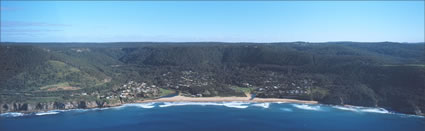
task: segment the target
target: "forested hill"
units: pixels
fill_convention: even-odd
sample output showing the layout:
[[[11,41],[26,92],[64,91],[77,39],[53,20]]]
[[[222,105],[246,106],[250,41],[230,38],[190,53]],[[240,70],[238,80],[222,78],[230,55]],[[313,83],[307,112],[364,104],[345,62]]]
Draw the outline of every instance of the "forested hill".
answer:
[[[3,106],[1,111],[19,111],[32,110],[27,108],[10,108],[10,104],[16,103],[23,104],[36,104],[54,102],[59,103],[89,101],[105,104],[124,103],[142,99],[149,99],[158,97],[178,91],[185,95],[197,97],[224,96],[242,96],[246,93],[255,93],[258,97],[289,98],[313,100],[328,104],[345,104],[365,106],[377,106],[404,113],[421,114],[425,109],[425,64],[424,43],[411,44],[386,42],[378,43],[337,42],[323,43],[292,42],[288,43],[229,43],[207,42],[173,43],[160,43],[147,42],[143,43],[0,43],[0,102]]]

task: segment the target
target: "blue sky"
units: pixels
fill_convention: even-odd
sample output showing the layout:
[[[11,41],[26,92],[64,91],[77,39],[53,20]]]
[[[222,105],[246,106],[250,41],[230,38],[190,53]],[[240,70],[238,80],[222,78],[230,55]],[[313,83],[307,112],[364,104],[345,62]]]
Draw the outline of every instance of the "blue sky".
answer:
[[[1,27],[0,38],[2,42],[8,41],[19,42],[76,42],[161,41],[173,42],[196,41],[248,42],[281,42],[302,41],[315,42],[338,41],[349,41],[372,42],[383,41],[406,42],[424,42],[424,1],[408,1],[404,2],[386,1],[362,1],[319,2],[305,1],[298,2],[290,1],[234,1],[230,2],[218,1],[210,1],[206,2],[198,1],[164,1],[160,2],[138,1],[130,1],[124,2],[112,1],[58,1],[24,2],[1,1]]]

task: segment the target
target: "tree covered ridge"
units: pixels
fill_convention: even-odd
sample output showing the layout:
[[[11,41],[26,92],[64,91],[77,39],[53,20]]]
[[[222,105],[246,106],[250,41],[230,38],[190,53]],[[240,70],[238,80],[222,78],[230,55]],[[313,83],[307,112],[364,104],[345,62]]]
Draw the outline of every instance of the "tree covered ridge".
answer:
[[[424,44],[380,43],[355,43],[351,42],[319,43],[292,42],[294,43],[139,43],[67,44],[41,43],[35,44],[3,43],[0,47],[0,82],[2,103],[20,100],[24,101],[42,99],[46,101],[66,101],[72,99],[85,99],[89,96],[101,101],[111,101],[100,96],[112,96],[120,92],[123,85],[129,81],[145,82],[163,89],[178,91],[188,95],[213,96],[237,96],[248,90],[260,97],[289,98],[316,100],[322,103],[337,104],[346,104],[366,106],[379,106],[402,112],[419,114],[425,110],[425,82]],[[27,93],[22,96],[13,96],[12,93]],[[148,96],[135,94],[135,99],[146,99],[138,96]],[[49,88],[59,85],[63,86],[57,90]],[[133,101],[128,98],[119,98],[120,101]],[[82,93],[90,93],[86,96],[77,95]],[[54,99],[44,99],[53,95]],[[77,88],[64,88],[69,86]],[[42,90],[43,87],[50,90]]]

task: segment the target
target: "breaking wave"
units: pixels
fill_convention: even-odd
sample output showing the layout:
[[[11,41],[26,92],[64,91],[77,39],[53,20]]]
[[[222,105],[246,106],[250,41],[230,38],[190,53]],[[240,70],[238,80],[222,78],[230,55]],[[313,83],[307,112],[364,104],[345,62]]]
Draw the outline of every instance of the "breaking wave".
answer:
[[[249,103],[235,102],[231,102],[229,103],[223,103],[224,106],[234,108],[243,108],[241,109],[246,108],[249,106],[245,104],[249,104]]]
[[[178,106],[194,105],[203,106],[222,106],[234,108],[247,108],[249,103],[243,102],[224,102],[220,103],[214,102],[165,102],[161,105],[159,105],[159,107],[163,107]]]
[[[299,109],[308,110],[321,111],[322,110],[320,106],[318,104],[317,106],[315,105],[316,106],[304,104],[293,104],[291,105]]]
[[[136,103],[132,104],[125,104],[122,106],[119,107],[139,107],[148,109],[153,108],[156,106],[154,104],[156,103]]]
[[[0,114],[1,117],[17,117],[26,115],[27,114],[16,112],[10,112],[8,113],[4,113]]]
[[[353,107],[341,106],[332,106],[332,107],[337,109],[342,110],[350,111],[359,112],[359,110]]]
[[[270,103],[255,103],[257,104],[252,104],[252,106],[262,107],[265,108],[269,108],[270,107]]]
[[[354,106],[332,106],[332,107],[337,109],[350,111],[357,112],[363,112],[376,113],[387,114],[391,113],[391,112],[383,108],[372,108],[368,107]]]
[[[51,115],[61,113],[57,111],[46,111],[48,112],[42,112],[36,113],[34,114],[38,116],[47,115]]]
[[[179,106],[194,105],[204,106],[209,105],[221,105],[217,103],[207,102],[163,102],[165,103],[161,103],[163,104],[158,106],[160,107],[164,107]]]
[[[391,113],[389,111],[382,108],[365,108],[367,109],[362,109],[359,111],[364,112],[379,113],[386,114]]]

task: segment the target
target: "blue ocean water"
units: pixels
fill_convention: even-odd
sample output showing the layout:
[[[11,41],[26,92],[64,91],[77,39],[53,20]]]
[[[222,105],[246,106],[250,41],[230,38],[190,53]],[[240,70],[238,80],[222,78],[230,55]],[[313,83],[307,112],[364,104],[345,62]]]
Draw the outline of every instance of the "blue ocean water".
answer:
[[[240,131],[274,131],[278,130],[282,131],[286,130],[291,131],[396,131],[425,131],[425,117],[394,113],[378,108],[354,107],[349,107],[333,106],[316,104],[312,105],[289,103],[252,103],[230,102],[218,102],[214,103],[206,102],[186,102],[164,103],[160,103],[128,104],[124,106],[104,109],[75,110],[61,111],[52,111],[27,115],[16,113],[12,113],[2,114],[0,118],[0,131],[105,131],[114,131],[118,130],[123,131],[183,131],[198,130],[209,131],[225,130]]]

